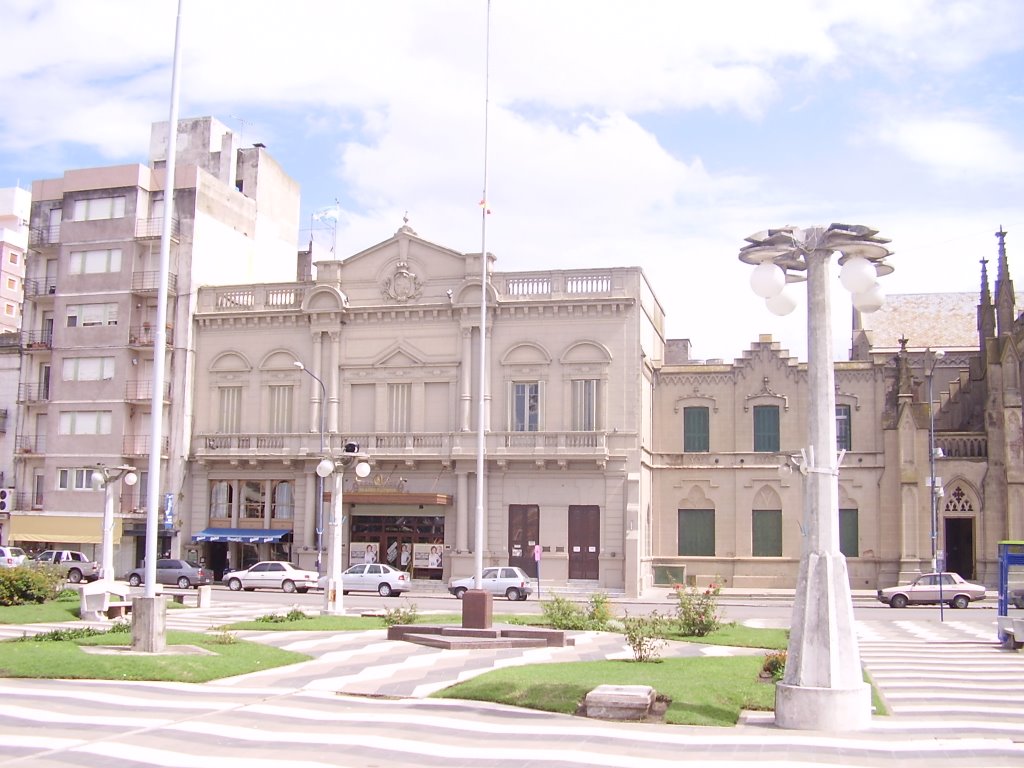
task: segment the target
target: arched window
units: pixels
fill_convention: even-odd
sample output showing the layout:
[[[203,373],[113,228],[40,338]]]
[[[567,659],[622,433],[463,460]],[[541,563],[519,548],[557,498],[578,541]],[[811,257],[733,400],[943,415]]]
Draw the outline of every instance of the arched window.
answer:
[[[271,514],[273,519],[292,519],[294,516],[294,491],[292,483],[288,481],[278,481],[274,486],[272,508]]]

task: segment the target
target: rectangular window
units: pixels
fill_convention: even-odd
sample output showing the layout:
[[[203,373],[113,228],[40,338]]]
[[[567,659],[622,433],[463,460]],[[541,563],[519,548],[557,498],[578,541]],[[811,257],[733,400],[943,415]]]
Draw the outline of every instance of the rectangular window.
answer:
[[[70,357],[63,360],[62,370],[64,381],[92,381],[109,380],[114,377],[115,369],[115,357]]]
[[[388,431],[395,433],[406,433],[410,431],[411,391],[411,384],[405,383],[387,384],[388,410]]]
[[[782,557],[782,510],[754,510],[752,514],[752,557]]]
[[[843,450],[850,451],[852,445],[851,422],[851,406],[843,404],[837,404],[835,408],[836,418],[837,450]]]
[[[512,431],[526,432],[539,430],[539,382],[514,382],[512,386],[513,390],[512,415]]]
[[[245,519],[261,519],[264,517],[265,497],[265,484],[261,481],[248,480],[243,482],[243,503],[242,514]]]
[[[75,200],[73,220],[80,221],[98,220],[116,218],[123,218],[125,214],[125,205],[126,199],[123,195],[116,197],[109,197]]]
[[[859,557],[859,525],[857,509],[839,509],[839,545],[841,553],[848,558]]]
[[[7,282],[7,288],[10,290],[17,290],[17,280],[12,277],[8,277]]]
[[[715,556],[715,517],[714,510],[691,510],[679,509],[678,514],[678,556]]]
[[[274,519],[290,519],[294,518],[294,492],[292,483],[287,481],[272,481],[272,496],[271,517]]]
[[[597,379],[584,379],[571,381],[572,412],[571,431],[596,431],[598,427],[598,401],[599,383]]]
[[[73,275],[95,274],[121,272],[121,249],[100,249],[102,250],[72,251],[69,258],[69,273]]]
[[[240,429],[242,388],[237,386],[221,387],[219,391],[219,431],[226,434],[237,433]]]
[[[684,407],[683,414],[684,444],[683,448],[684,452],[706,452],[710,451],[709,436],[709,409],[705,407]]]
[[[288,433],[292,432],[293,389],[292,385],[271,385],[269,388],[270,432],[275,434]]]
[[[67,313],[67,327],[86,327],[115,326],[118,322],[118,305],[114,303],[99,303],[91,304],[68,305],[66,309]]]
[[[60,413],[59,426],[59,434],[66,435],[103,435],[111,433],[111,427],[112,411],[64,411]]]
[[[9,262],[12,264],[18,264],[19,260],[19,253],[12,250],[9,254]]]
[[[778,452],[780,444],[780,431],[779,410],[778,406],[754,406],[753,411],[754,443],[753,450],[757,452]]]
[[[92,470],[88,468],[62,468],[58,470],[58,489],[63,490],[92,490],[92,485],[91,480]]]

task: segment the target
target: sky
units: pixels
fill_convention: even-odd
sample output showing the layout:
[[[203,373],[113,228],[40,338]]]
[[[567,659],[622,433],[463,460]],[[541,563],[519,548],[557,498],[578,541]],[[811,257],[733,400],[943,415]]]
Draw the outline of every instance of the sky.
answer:
[[[981,258],[997,259],[996,230],[1004,228],[1011,272],[1024,282],[1024,2],[1009,0],[441,0],[182,0],[180,117],[213,115],[241,135],[244,146],[260,141],[301,187],[304,228],[296,242],[334,237],[312,221],[315,211],[338,204],[338,252],[343,258],[390,238],[404,220],[424,239],[462,252],[494,252],[500,272],[641,266],[665,312],[668,337],[690,339],[694,358],[733,360],[766,333],[801,360],[806,360],[806,294],[787,318],[773,316],[749,287],[750,268],[736,258],[747,236],[769,228],[843,223],[869,225],[891,241],[893,273],[881,281],[886,294],[979,291]],[[146,161],[151,123],[168,119],[178,0],[0,0],[0,94],[0,188],[60,176],[67,169]],[[836,279],[831,285],[836,358],[846,359],[850,334],[850,296]],[[490,215],[480,212],[485,191]]]

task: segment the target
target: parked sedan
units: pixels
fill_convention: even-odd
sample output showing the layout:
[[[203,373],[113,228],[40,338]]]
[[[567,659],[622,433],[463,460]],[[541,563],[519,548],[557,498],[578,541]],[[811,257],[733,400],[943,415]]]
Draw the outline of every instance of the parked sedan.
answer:
[[[303,593],[318,586],[318,572],[305,570],[287,561],[261,561],[246,569],[228,573],[225,578],[227,585],[231,591],[263,589],[279,589],[287,593],[299,592]]]
[[[212,584],[212,571],[201,566],[195,562],[179,559],[160,559],[156,562],[155,573],[157,583],[167,585],[175,585],[183,589]],[[134,587],[143,583],[145,575],[145,567],[141,566],[128,574],[128,583]]]
[[[526,600],[533,590],[530,584],[530,576],[518,567],[504,566],[484,568],[482,572],[482,589],[489,591],[492,595],[505,596],[509,601]],[[475,577],[460,578],[449,581],[449,592],[461,600],[467,591],[474,588]]]
[[[385,564],[358,564],[350,567],[342,573],[342,589],[344,594],[355,591],[376,592],[384,597],[396,596],[411,589],[411,576],[408,572],[402,571]],[[321,586],[325,586],[326,578],[321,579]]]
[[[909,584],[880,589],[877,593],[877,599],[893,608],[903,608],[909,605],[948,603],[951,608],[966,608],[970,602],[986,599],[986,587],[965,581],[959,574],[950,572],[923,574]]]

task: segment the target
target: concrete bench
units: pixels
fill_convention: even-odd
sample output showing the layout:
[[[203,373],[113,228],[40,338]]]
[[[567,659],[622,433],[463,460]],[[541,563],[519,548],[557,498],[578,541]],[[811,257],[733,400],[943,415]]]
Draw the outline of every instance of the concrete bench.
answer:
[[[131,610],[131,603],[128,599],[129,589],[127,585],[115,582],[102,580],[83,585],[80,594],[80,608],[79,615],[81,619],[95,621],[123,616]]]
[[[641,685],[610,685],[604,684],[590,691],[585,698],[586,717],[616,720],[644,720],[648,715],[656,699],[656,695],[653,687]]]
[[[106,617],[111,619],[124,617],[129,614],[132,608],[132,601],[121,600],[119,601],[108,601],[105,613]]]
[[[209,585],[203,585],[196,588],[195,593],[195,607],[200,608],[206,608],[212,606],[212,587]],[[177,604],[186,605],[186,598],[191,596],[191,592],[164,593]]]

